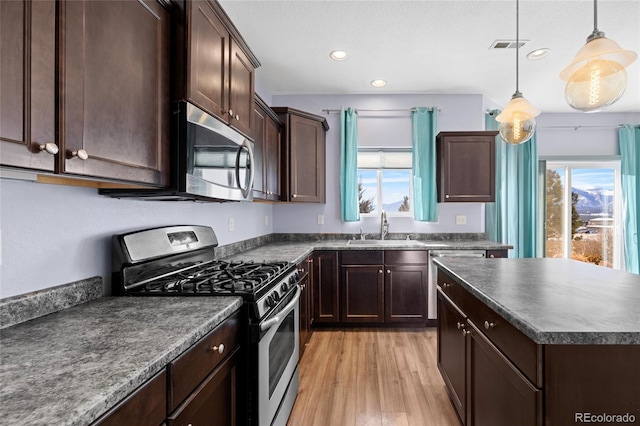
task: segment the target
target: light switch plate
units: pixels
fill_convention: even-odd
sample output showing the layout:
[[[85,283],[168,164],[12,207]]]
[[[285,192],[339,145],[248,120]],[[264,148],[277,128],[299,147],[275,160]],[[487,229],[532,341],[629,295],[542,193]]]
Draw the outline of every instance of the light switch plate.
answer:
[[[322,215],[318,215],[317,218],[317,224],[319,225],[323,225],[324,223],[324,216]]]
[[[234,231],[234,220],[231,216],[228,220],[228,230],[230,231]]]

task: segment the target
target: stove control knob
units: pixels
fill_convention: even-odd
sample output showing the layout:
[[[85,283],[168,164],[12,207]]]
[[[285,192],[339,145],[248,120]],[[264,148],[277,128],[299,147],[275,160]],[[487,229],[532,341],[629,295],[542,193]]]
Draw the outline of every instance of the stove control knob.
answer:
[[[271,294],[267,296],[266,301],[266,306],[270,308],[275,306],[275,300]]]
[[[287,283],[285,282],[283,282],[281,286],[281,289],[283,293],[286,293],[289,287]]]
[[[280,296],[277,290],[272,293],[273,298],[276,302],[280,300]]]

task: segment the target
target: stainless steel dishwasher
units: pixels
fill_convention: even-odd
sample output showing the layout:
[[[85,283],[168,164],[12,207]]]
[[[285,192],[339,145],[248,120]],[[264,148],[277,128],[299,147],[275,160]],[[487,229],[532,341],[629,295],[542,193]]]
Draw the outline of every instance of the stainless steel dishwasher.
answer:
[[[437,268],[433,261],[436,258],[446,258],[450,257],[461,258],[486,258],[486,250],[430,250],[429,255],[428,290],[428,319],[437,319],[437,299],[436,295],[437,283]]]

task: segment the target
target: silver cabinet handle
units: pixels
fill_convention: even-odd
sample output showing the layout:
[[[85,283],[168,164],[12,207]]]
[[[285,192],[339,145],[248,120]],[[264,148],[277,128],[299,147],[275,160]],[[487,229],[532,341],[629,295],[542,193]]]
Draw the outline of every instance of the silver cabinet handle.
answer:
[[[59,148],[58,147],[55,143],[50,142],[42,145],[39,145],[39,149],[40,151],[44,151],[52,155],[54,155],[58,153],[59,152]]]
[[[225,348],[224,344],[220,343],[219,345],[215,346],[214,346],[210,349],[214,352],[218,352],[220,354],[222,354],[223,353]]]
[[[238,122],[240,119],[239,115],[236,114],[235,117],[235,118]]]
[[[444,282],[443,284],[442,282],[442,287],[445,289],[449,288],[451,285],[451,284]]]
[[[391,272],[388,268],[386,272],[389,274],[391,273]]]
[[[379,273],[382,274],[383,272],[383,270],[379,270]]]
[[[90,157],[89,156],[86,150],[82,149],[80,149],[76,151],[72,151],[68,153],[68,158],[77,158],[81,160],[86,160]]]
[[[465,325],[464,323],[458,322],[457,323],[457,327],[460,331],[460,329],[464,329]]]
[[[466,336],[471,334],[472,332],[471,330],[467,330],[463,329],[462,332],[463,337],[467,337]]]
[[[232,117],[233,117],[233,111],[231,108],[228,112],[228,115]]]
[[[487,321],[485,321],[484,324],[485,329],[489,330],[491,327],[491,329],[495,328],[495,323]]]

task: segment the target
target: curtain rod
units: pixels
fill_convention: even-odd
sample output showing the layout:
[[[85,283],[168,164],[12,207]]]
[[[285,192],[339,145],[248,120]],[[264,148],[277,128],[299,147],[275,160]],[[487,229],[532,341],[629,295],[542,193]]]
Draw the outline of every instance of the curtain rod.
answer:
[[[392,109],[365,109],[355,108],[355,112],[412,112],[417,110],[417,108]],[[342,109],[322,109],[321,111],[327,114],[336,113],[340,113]],[[442,111],[439,107],[436,111],[440,112]]]

